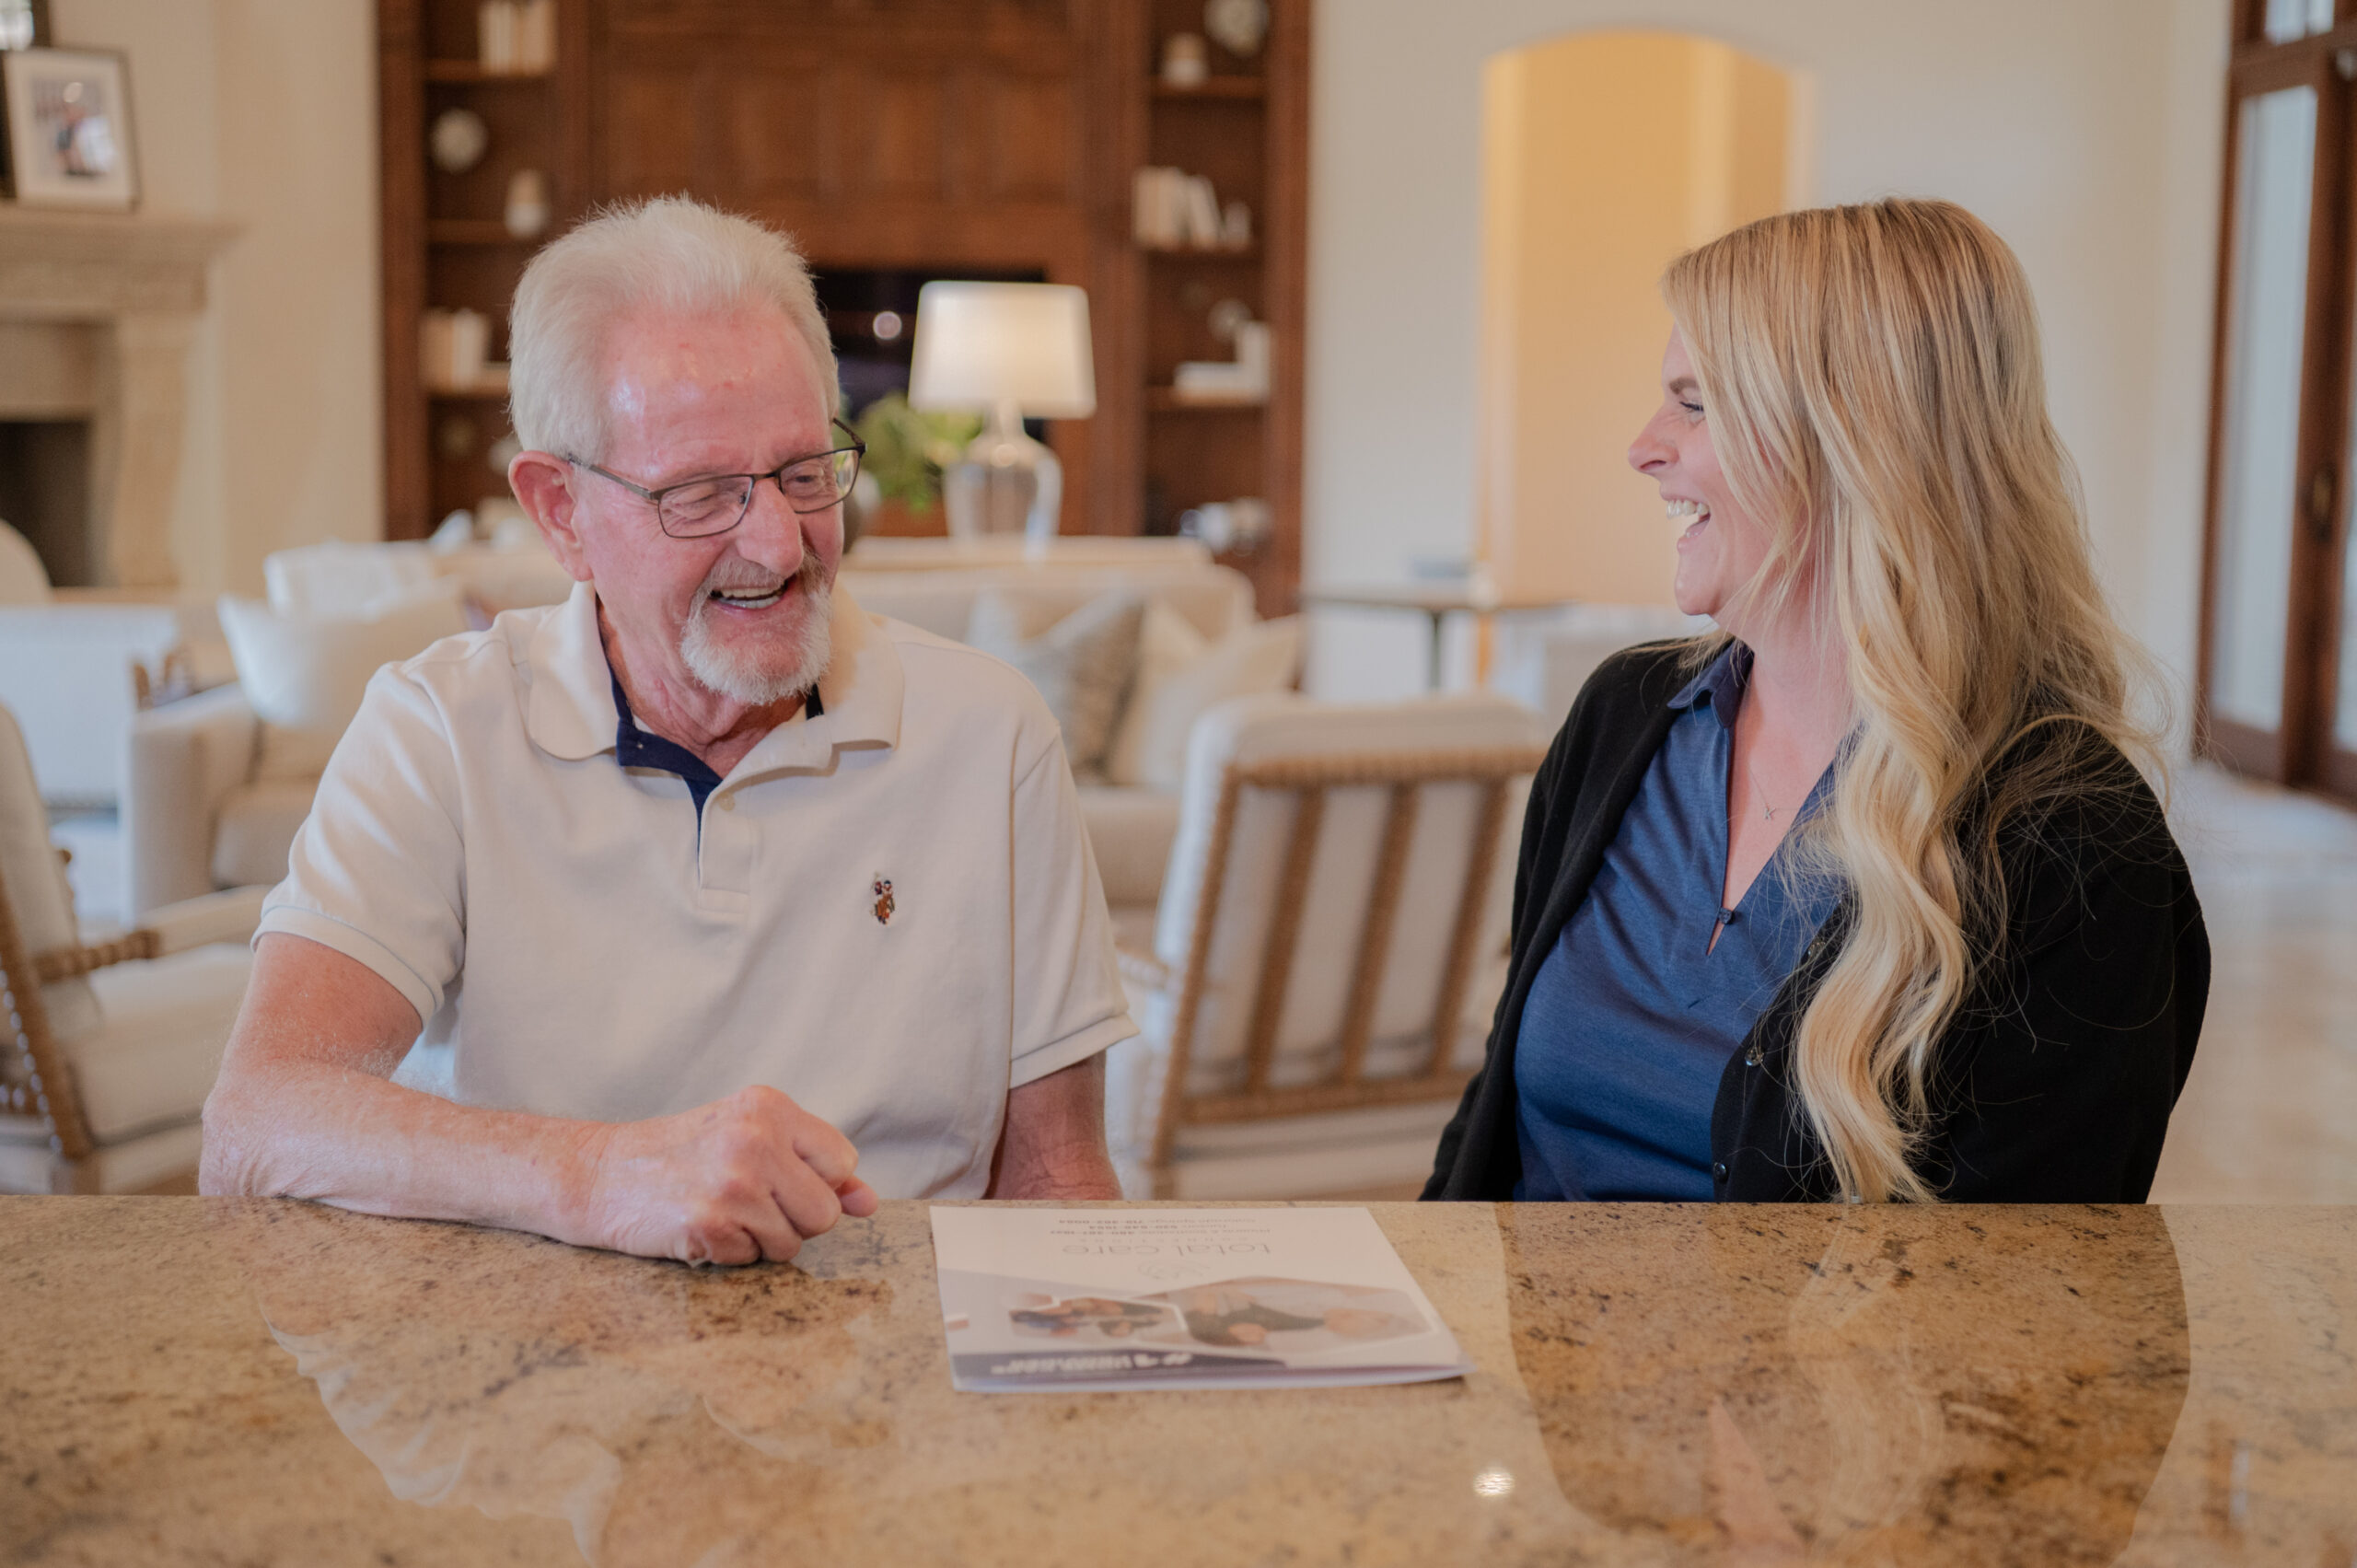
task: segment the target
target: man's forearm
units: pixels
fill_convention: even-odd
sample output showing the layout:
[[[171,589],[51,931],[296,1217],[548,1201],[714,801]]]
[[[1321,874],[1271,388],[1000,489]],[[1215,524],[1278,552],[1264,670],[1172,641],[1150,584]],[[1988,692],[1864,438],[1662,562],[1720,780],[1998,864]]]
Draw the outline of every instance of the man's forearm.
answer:
[[[298,1061],[275,1063],[225,1076],[206,1106],[203,1190],[211,1192],[307,1198],[361,1212],[463,1221],[528,1230],[570,1241],[592,1240],[581,1233],[605,1125],[468,1107],[403,1087],[360,1068]]]
[[[1107,1149],[1103,1122],[1104,1060],[1100,1054],[1012,1090],[988,1196],[995,1199],[1118,1200],[1123,1195]]]
[[[253,973],[213,1093],[206,1102],[200,1187],[208,1193],[306,1197],[360,1211],[484,1223],[575,1239],[584,1226],[584,1198],[594,1188],[598,1143],[611,1131],[604,1126],[464,1107],[395,1085],[389,1078],[421,1028],[417,1010],[387,982],[347,956],[296,936],[268,933],[257,944]]]
[[[1019,1170],[1003,1168],[989,1195],[993,1198],[1073,1201],[1119,1201],[1123,1195],[1111,1161],[1101,1144],[1093,1150],[1076,1146],[1064,1153],[1027,1162]]]

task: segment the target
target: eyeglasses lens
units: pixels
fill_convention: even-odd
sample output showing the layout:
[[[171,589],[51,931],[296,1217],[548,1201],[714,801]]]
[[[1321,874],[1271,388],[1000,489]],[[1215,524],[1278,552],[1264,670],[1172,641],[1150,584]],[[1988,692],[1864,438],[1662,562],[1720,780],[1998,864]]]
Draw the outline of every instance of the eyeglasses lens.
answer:
[[[724,532],[735,528],[748,512],[758,476],[731,476],[678,486],[659,493],[658,521],[664,532],[677,538],[695,538]],[[782,470],[775,478],[791,510],[805,515],[822,511],[844,500],[857,478],[860,452],[855,448],[846,448],[806,459]]]
[[[676,537],[687,538],[723,531],[734,527],[745,513],[753,481],[744,476],[734,476],[677,487],[661,493],[658,519],[664,531]]]

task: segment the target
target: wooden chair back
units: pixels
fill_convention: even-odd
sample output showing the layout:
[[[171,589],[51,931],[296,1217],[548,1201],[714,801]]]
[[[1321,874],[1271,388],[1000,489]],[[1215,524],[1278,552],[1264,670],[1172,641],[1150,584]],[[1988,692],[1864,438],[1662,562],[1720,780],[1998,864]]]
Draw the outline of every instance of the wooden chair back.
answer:
[[[55,1151],[71,1162],[87,1158],[95,1146],[53,1020],[46,986],[75,987],[93,964],[85,961],[57,850],[51,841],[27,746],[13,715],[0,706],[0,1116],[38,1118],[43,1122]]]
[[[1148,1163],[1156,1195],[1167,1195],[1181,1129],[1457,1098],[1470,1073],[1457,1059],[1462,1023],[1485,929],[1499,925],[1493,889],[1509,813],[1545,753],[1542,747],[1515,744],[1232,760],[1222,777],[1183,966],[1176,975],[1167,1062]],[[1283,843],[1244,1023],[1241,1080],[1207,1086],[1200,1070],[1204,1012],[1220,988],[1237,1005],[1247,989],[1238,974],[1217,985],[1222,921],[1237,919],[1230,891],[1240,877],[1266,877],[1271,842]],[[1364,870],[1334,865],[1338,857],[1364,857],[1364,842],[1337,850],[1329,830],[1346,813],[1364,822],[1370,807],[1380,815],[1375,854],[1354,933],[1346,991],[1305,999],[1300,958],[1305,918],[1347,915]],[[1397,1026],[1405,997],[1427,1038],[1403,1054],[1395,1037],[1383,1071],[1369,1070],[1379,1012]],[[1446,929],[1445,942],[1400,941],[1400,911],[1413,881],[1424,935]],[[1321,879],[1343,890],[1312,912],[1312,884]],[[1259,831],[1241,830],[1248,813],[1260,815]],[[1291,819],[1272,836],[1272,816]]]

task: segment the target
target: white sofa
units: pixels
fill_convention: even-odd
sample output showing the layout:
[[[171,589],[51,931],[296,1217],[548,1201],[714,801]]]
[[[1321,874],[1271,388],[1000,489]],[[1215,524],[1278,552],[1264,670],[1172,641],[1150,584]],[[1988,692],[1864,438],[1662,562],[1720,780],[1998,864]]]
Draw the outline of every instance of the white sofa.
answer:
[[[260,768],[260,723],[239,687],[229,686],[140,714],[130,726],[122,815],[129,911],[137,912],[227,887],[282,878],[291,841],[308,810],[317,776],[273,776]],[[864,609],[962,640],[978,596],[993,589],[1043,614],[1061,614],[1109,591],[1129,591],[1170,606],[1207,639],[1215,640],[1255,619],[1250,583],[1238,573],[1213,563],[1194,541],[1105,540],[1038,554],[954,549],[940,541],[865,541],[845,559],[840,578]],[[507,606],[561,598],[570,580],[500,551],[436,555],[419,545],[314,547],[296,561],[266,563],[275,609],[293,613],[343,613],[383,591],[435,575],[466,574],[470,586],[497,585]],[[1178,818],[1176,794],[1099,784],[1084,787],[1081,800],[1110,905],[1128,930],[1149,924]]]
[[[225,888],[276,882],[284,876],[288,846],[309,808],[318,772],[273,767],[259,717],[241,685],[232,683],[134,714],[122,742],[121,824],[126,909],[134,918],[146,910]],[[435,550],[416,541],[366,545],[332,541],[274,553],[264,562],[272,610],[285,617],[349,617],[390,591],[452,579],[478,615],[563,598],[572,580],[543,548]]]
[[[45,803],[57,807],[104,808],[116,806],[121,791],[123,738],[140,704],[143,684],[159,683],[168,661],[189,643],[211,634],[210,613],[203,606],[110,601],[78,596],[62,599],[52,589],[38,556],[19,533],[0,522],[0,703],[14,712],[31,752]]]
[[[865,543],[846,563],[841,579],[864,609],[953,639],[963,639],[978,596],[988,590],[1016,598],[1043,620],[1061,616],[1108,592],[1125,591],[1166,604],[1184,616],[1204,638],[1215,642],[1256,619],[1251,585],[1242,575],[1192,552],[1152,552],[1144,561],[1011,560],[999,565],[959,569],[868,568]],[[1178,795],[1141,785],[1120,785],[1082,780],[1079,797],[1109,904],[1121,928],[1134,932],[1150,924],[1180,816]]]

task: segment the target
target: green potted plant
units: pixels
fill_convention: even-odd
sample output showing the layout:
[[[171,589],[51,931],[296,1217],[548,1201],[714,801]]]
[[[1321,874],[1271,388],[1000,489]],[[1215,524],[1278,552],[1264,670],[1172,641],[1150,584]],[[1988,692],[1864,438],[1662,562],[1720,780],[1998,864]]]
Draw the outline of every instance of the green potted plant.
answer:
[[[867,447],[854,500],[857,534],[939,534],[946,531],[938,512],[942,474],[982,428],[981,416],[967,412],[917,412],[902,394],[893,393],[877,400],[860,414],[853,426]]]

